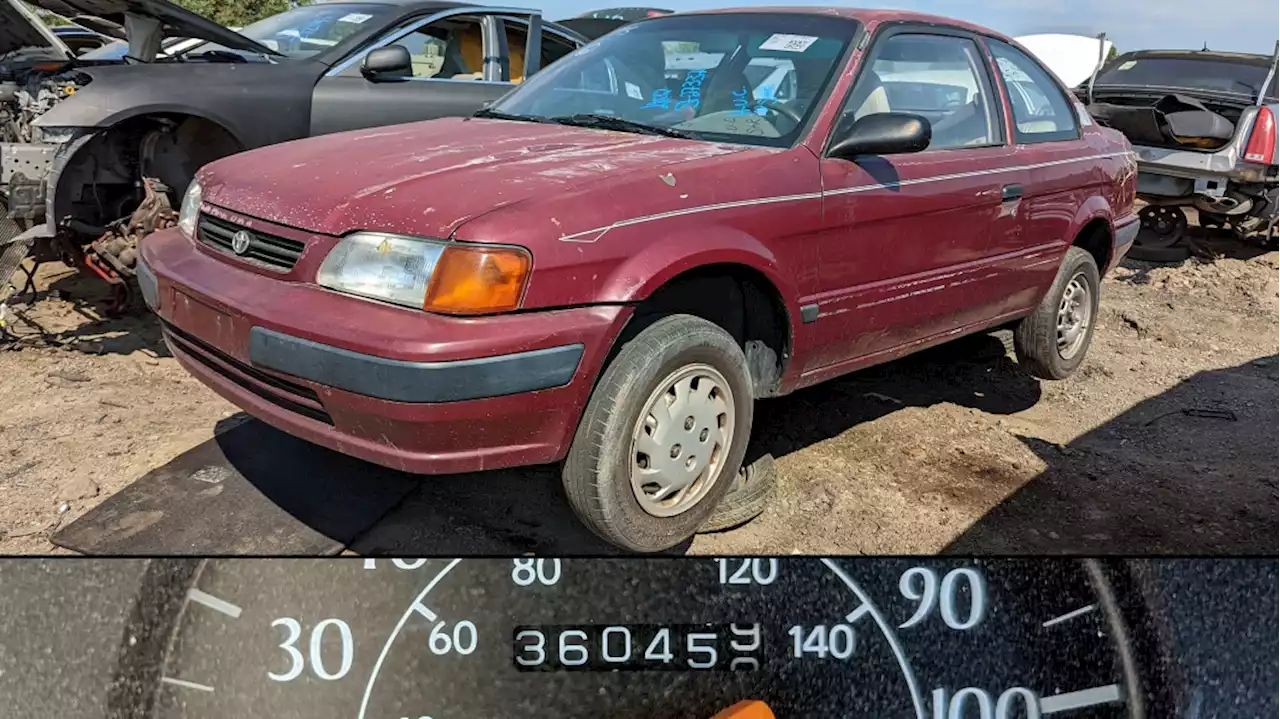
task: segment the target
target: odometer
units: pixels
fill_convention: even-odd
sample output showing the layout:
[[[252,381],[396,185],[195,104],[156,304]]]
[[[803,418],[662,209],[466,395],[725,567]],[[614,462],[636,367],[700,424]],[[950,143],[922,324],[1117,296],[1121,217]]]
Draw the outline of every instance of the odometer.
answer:
[[[995,719],[1144,717],[1140,672],[1106,566],[1072,560],[796,559],[520,559],[510,560],[209,560],[154,563],[144,595],[154,598],[138,618],[121,667],[156,667],[131,681],[133,715],[163,717],[343,717],[349,719],[448,719],[503,717],[707,718],[742,700],[763,700],[780,717],[860,717],[918,719]]]

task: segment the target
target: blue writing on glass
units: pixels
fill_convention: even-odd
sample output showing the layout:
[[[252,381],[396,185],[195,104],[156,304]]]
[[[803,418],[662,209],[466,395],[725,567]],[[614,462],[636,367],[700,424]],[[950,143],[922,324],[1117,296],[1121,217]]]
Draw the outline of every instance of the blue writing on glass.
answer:
[[[649,109],[653,108],[670,109],[671,93],[670,89],[661,89],[653,91],[649,102],[639,109]]]
[[[682,84],[679,99],[674,109],[679,110],[686,108],[691,108],[695,110],[699,107],[701,87],[706,78],[706,70],[694,70],[689,73]]]
[[[747,115],[751,113],[750,104],[748,97],[750,93],[749,89],[745,87],[740,91],[736,91],[732,92],[734,110],[733,114],[739,116]]]

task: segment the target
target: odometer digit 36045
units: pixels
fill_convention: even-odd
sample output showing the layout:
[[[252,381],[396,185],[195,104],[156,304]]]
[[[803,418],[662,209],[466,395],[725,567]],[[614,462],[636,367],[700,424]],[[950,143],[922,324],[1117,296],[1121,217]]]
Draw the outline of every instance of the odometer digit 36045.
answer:
[[[509,560],[216,560],[155,563],[121,658],[120,714],[141,717],[341,717],[347,719],[450,719],[504,717],[708,718],[742,700],[764,700],[779,717],[860,717],[916,719],[1077,719],[1145,716],[1140,671],[1106,566],[1073,560],[1045,561],[748,559],[519,559]]]

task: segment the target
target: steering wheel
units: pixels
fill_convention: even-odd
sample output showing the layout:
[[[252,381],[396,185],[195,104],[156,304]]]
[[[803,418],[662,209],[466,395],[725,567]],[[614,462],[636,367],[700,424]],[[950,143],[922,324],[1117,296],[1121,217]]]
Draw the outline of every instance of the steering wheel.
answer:
[[[772,99],[763,99],[755,101],[756,105],[776,114],[781,115],[793,121],[796,126],[803,125],[803,118],[796,109],[788,105]]]

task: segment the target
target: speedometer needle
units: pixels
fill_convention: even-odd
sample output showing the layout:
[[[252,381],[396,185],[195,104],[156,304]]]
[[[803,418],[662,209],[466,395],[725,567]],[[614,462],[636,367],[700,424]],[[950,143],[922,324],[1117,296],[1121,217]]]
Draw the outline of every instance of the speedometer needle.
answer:
[[[716,714],[712,719],[776,719],[774,714],[765,702],[756,700],[746,700],[737,703]]]

